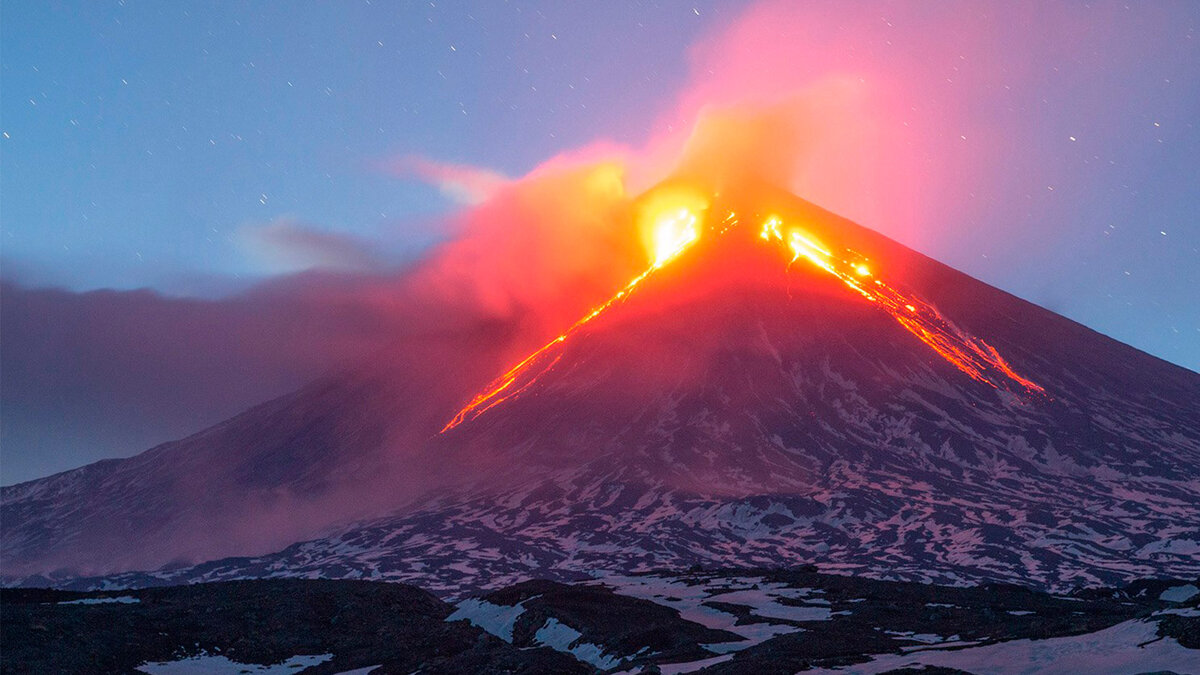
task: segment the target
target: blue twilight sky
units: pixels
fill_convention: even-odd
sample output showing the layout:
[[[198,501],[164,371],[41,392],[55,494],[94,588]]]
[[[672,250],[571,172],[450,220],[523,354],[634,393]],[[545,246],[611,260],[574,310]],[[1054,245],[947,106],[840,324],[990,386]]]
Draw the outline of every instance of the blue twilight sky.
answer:
[[[296,268],[257,256],[243,232],[282,222],[366,242],[387,261],[409,260],[445,236],[438,218],[457,207],[432,187],[383,170],[395,157],[418,155],[519,176],[554,155],[602,138],[637,147],[652,137],[676,108],[677,95],[698,80],[692,51],[737,23],[750,2],[137,2],[54,2],[7,0],[2,13],[0,241],[4,277],[27,286],[56,286],[73,290],[150,288],[173,295],[218,295]],[[1200,369],[1200,43],[1200,3],[1161,3],[1145,6],[1060,4],[1072,22],[1101,26],[1026,68],[1011,105],[994,113],[1030,152],[1018,156],[989,194],[996,206],[903,241],[991,283],[1193,370]],[[1013,58],[1040,52],[1021,40],[1056,41],[1026,16],[1010,45]],[[882,3],[880,21],[891,12],[920,16],[922,4]],[[966,100],[958,107],[979,118],[992,118],[991,102]],[[918,23],[908,29],[925,41],[939,38]],[[978,3],[938,5],[970,15]],[[996,31],[1011,22],[999,2]],[[972,198],[981,186],[962,185]]]
[[[232,241],[238,228],[285,218],[388,242],[403,251],[419,251],[438,235],[427,219],[449,207],[435,189],[379,171],[378,163],[407,153],[484,166],[518,176],[559,151],[600,136],[639,141],[651,113],[685,74],[685,47],[706,25],[737,8],[727,3],[718,11],[706,3],[479,3],[105,2],[53,3],[5,1],[3,19],[3,255],[12,276],[32,283],[64,285],[74,289],[154,287],[173,292],[203,291],[211,276],[264,274]]]

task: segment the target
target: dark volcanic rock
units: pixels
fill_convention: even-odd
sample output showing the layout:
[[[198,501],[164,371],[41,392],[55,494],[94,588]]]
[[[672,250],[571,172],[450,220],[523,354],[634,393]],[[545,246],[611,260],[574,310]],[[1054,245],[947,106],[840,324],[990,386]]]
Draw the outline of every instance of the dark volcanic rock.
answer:
[[[535,635],[551,618],[580,632],[580,641],[603,646],[610,653],[627,658],[642,653],[654,656],[656,661],[686,661],[710,657],[712,653],[702,648],[701,644],[736,642],[745,638],[727,631],[715,630],[681,618],[678,611],[646,600],[619,595],[602,586],[567,585],[551,581],[537,580],[523,583],[485,595],[484,600],[501,605],[515,605],[521,602],[525,610],[514,626],[513,644],[524,647],[536,645]]]
[[[1010,585],[948,587],[828,575],[807,570],[735,569],[648,574],[573,585],[541,580],[524,582],[453,606],[413,586],[367,581],[289,580],[229,582],[128,591],[78,592],[38,589],[0,589],[0,673],[56,673],[133,672],[139,665],[204,655],[224,657],[241,664],[279,664],[300,655],[324,655],[324,660],[295,672],[327,675],[372,666],[375,673],[589,673],[640,670],[646,675],[684,662],[704,673],[795,673],[809,668],[847,666],[893,655],[999,644],[1009,641],[1081,637],[1122,624],[1135,627],[1136,640],[1116,646],[1172,657],[1154,662],[1180,673],[1181,649],[1200,649],[1200,594],[1179,602],[1161,599],[1162,592],[1196,582],[1140,581],[1120,589],[1094,589],[1062,597]],[[941,675],[963,671],[909,668],[906,672]],[[1045,666],[1041,660],[1013,666]],[[973,671],[969,662],[953,664]]]
[[[318,674],[382,665],[378,673],[408,673],[418,670],[427,673],[586,673],[592,670],[569,656],[547,649],[521,650],[464,623],[443,621],[453,609],[425,591],[406,585],[348,581],[274,580],[218,583],[114,593],[83,594],[57,591],[3,589],[0,600],[3,604],[3,658],[0,670],[7,673],[131,672],[145,662],[169,661],[205,653],[248,664],[273,664],[301,654],[334,654],[332,659],[302,672]],[[136,603],[59,604],[76,599],[120,596],[136,599]]]
[[[1184,647],[1200,650],[1200,616],[1188,616],[1168,615],[1159,622],[1159,636],[1164,637],[1171,637],[1175,639]]]

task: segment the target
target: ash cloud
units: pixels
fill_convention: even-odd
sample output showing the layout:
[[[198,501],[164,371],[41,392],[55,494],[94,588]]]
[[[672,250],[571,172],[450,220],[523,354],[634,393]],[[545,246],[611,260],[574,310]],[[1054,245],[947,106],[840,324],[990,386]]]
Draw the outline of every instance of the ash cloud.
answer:
[[[310,277],[258,288],[248,293],[216,301],[168,297],[148,290],[77,293],[56,289],[30,289],[6,281],[0,289],[0,324],[4,326],[0,388],[4,445],[4,485],[70,468],[105,456],[126,456],[202,429],[257,403],[292,390],[327,371],[364,358],[404,327],[380,307],[368,281],[333,283],[332,279]]]
[[[282,218],[263,225],[243,227],[238,233],[237,241],[244,252],[265,271],[273,275],[286,274],[309,270],[322,270],[355,273],[377,272],[388,268],[386,260],[378,254],[372,242],[345,234],[323,231],[313,226],[288,218]]]

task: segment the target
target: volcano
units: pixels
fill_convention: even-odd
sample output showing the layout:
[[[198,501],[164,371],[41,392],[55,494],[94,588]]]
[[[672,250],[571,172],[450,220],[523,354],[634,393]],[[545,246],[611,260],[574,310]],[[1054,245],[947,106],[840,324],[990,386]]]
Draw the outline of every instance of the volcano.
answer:
[[[1200,377],[974,279],[780,190],[756,188],[669,210],[660,220],[668,236],[648,271],[543,346],[512,359],[480,333],[422,338],[456,342],[476,359],[432,362],[417,343],[394,360],[331,377],[194,436],[124,460],[113,460],[3,489],[3,571],[9,583],[132,586],[253,577],[310,576],[404,580],[450,596],[538,577],[566,580],[659,569],[817,565],[822,571],[937,583],[1015,582],[1053,590],[1157,576],[1184,578],[1200,575]]]

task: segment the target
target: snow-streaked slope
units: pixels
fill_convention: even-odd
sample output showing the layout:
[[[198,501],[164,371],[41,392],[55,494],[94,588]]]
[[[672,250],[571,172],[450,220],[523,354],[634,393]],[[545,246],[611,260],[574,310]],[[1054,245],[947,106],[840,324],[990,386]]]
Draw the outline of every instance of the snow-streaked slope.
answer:
[[[1084,671],[1098,675],[1121,675],[1130,673],[1166,672],[1183,674],[1200,672],[1200,652],[1182,647],[1174,638],[1157,636],[1157,625],[1152,621],[1133,620],[1099,631],[1082,635],[1034,640],[1018,640],[950,650],[934,647],[906,654],[890,654],[877,656],[867,663],[830,669],[820,668],[806,671],[815,675],[873,675],[905,668],[941,667],[963,670],[980,675],[1019,675],[1030,673],[1049,675],[1073,675]]]
[[[240,663],[220,655],[209,655],[205,654],[171,661],[147,663],[139,667],[137,671],[149,675],[234,675],[241,674],[264,675],[284,675],[296,672],[300,669],[318,665],[330,659],[333,655],[299,655],[272,666],[264,666]]]

